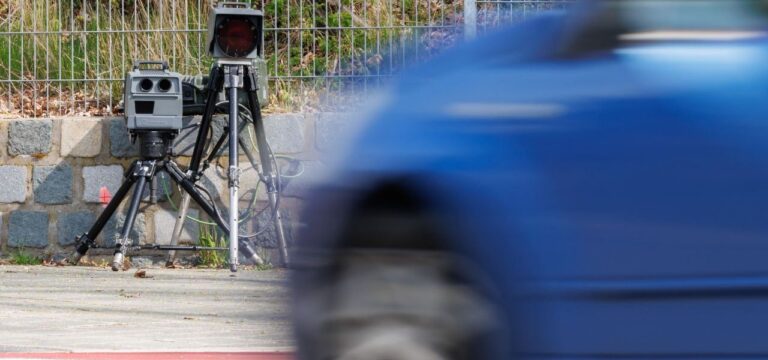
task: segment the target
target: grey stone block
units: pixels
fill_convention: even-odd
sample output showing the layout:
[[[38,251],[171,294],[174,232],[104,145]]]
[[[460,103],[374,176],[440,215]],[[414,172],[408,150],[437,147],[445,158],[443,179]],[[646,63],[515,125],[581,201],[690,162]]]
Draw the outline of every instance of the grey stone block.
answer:
[[[22,166],[0,166],[0,188],[0,203],[11,203],[15,202],[22,203],[26,200],[27,186],[27,169]]]
[[[153,257],[147,256],[134,256],[130,258],[131,266],[138,269],[145,268],[149,268],[155,266],[156,261]]]
[[[287,160],[283,158],[279,158],[278,163],[282,175],[281,180],[283,196],[300,198],[305,196],[306,194],[316,182],[323,178],[327,169],[323,163],[316,161]],[[258,173],[246,162],[241,162],[240,167],[242,170],[240,181],[240,194],[248,201],[252,196],[245,193],[256,188],[258,183],[257,200],[267,200],[266,185],[262,184],[258,184],[259,180]],[[224,179],[222,192],[226,193],[228,191],[226,187],[226,179]]]
[[[121,165],[110,165],[108,166],[89,166],[82,169],[82,175],[84,182],[84,187],[83,198],[85,202],[94,203],[98,203],[102,202],[100,198],[100,188],[105,187],[111,195],[114,195],[122,184],[124,171]]]
[[[17,120],[10,123],[8,139],[8,153],[13,156],[22,155],[43,155],[51,152],[52,142],[52,135],[53,125],[51,120]]]
[[[52,262],[56,264],[60,264],[64,265],[66,260],[68,259],[71,254],[62,252],[57,252],[52,255],[50,259],[51,261]]]
[[[126,126],[124,118],[116,118],[111,120],[109,129],[110,147],[111,154],[116,157],[137,157],[139,153],[138,141],[135,144],[130,141],[128,130]]]
[[[199,124],[201,116],[188,116],[183,118],[183,128],[174,140],[174,152],[179,155],[191,156],[199,129]],[[193,124],[198,125],[193,127],[191,125]]]
[[[333,148],[337,143],[348,131],[351,120],[351,115],[347,113],[337,113],[327,112],[318,114],[315,121],[315,144],[317,149],[321,151],[327,151]]]
[[[189,127],[194,124],[197,125],[201,122],[201,116],[195,116],[193,117],[185,117],[183,121],[184,128],[174,140],[174,152],[179,155],[190,156],[192,155],[197,135],[199,131],[199,126]],[[209,138],[213,145],[223,135],[225,126],[228,124],[228,116],[224,115],[215,115],[211,123],[210,133]],[[249,134],[248,129],[242,129],[247,124],[242,121],[238,124],[242,130],[240,134],[241,144],[245,146],[255,154],[256,150],[249,138]],[[228,144],[225,142],[220,153],[222,155],[228,155]],[[253,130],[252,125],[248,125],[252,134]],[[244,152],[241,148],[238,153],[243,154]]]
[[[281,114],[265,116],[264,123],[268,142],[275,153],[298,153],[304,151],[305,139],[305,129],[304,118],[302,114]],[[174,152],[181,155],[191,156],[199,127],[192,127],[182,130],[174,142]],[[239,153],[244,155],[243,146],[248,149],[257,157],[257,151],[254,128],[250,123],[240,122],[239,127],[243,129],[240,133]],[[215,115],[211,125],[210,139],[213,144],[221,137],[228,122],[228,117],[224,115]],[[185,128],[191,124],[198,124],[202,118],[198,116],[184,118],[184,124]],[[229,155],[227,143],[224,143],[221,156]]]
[[[108,222],[107,222],[103,231],[103,244],[107,247],[114,247],[116,243],[116,239],[120,236],[124,222],[125,222],[126,215],[121,213],[113,215]],[[134,225],[129,234],[129,244],[142,244],[146,243],[146,222],[144,213],[139,212],[137,215]]]
[[[9,222],[8,245],[14,247],[20,247],[43,248],[48,245],[48,223],[49,217],[47,212],[33,211],[12,211],[9,217]]]
[[[272,211],[269,209],[262,212],[248,221],[249,225],[248,233],[252,233],[260,231],[266,227],[266,231],[255,237],[254,242],[257,245],[264,248],[278,248],[278,239],[272,215]],[[286,209],[280,209],[287,243],[291,245],[293,236],[292,217],[290,210]],[[266,206],[266,204],[262,204],[262,206]]]
[[[79,212],[63,213],[58,216],[57,229],[58,243],[63,246],[68,246],[74,244],[76,237],[85,232],[87,232],[96,220],[96,215],[89,211],[77,211]]]
[[[252,194],[246,195],[246,192],[252,191],[253,189],[257,189],[257,200],[267,200],[268,198],[266,190],[266,185],[259,183],[260,180],[257,171],[253,168],[249,162],[240,162],[239,166],[242,171],[240,179],[240,191],[241,197],[245,197],[247,200],[251,200]],[[229,191],[225,187],[224,191]]]
[[[249,122],[241,121],[238,125],[240,130],[238,148],[239,149],[238,154],[245,154],[243,148],[248,148],[254,156],[258,157],[258,151],[256,146],[255,127]],[[224,132],[224,128],[228,123],[228,117],[223,116],[214,123],[215,133],[221,136]],[[229,155],[228,146],[226,142],[223,147],[225,148],[222,154]]]
[[[170,243],[178,212],[160,209],[155,214],[154,218],[155,232],[155,244],[168,245]],[[185,219],[183,230],[179,241],[180,243],[197,244],[199,240],[199,224],[189,219]],[[199,218],[199,212],[195,209],[189,209],[187,216],[195,218]]]
[[[305,127],[303,114],[277,114],[266,116],[264,122],[267,139],[274,153],[290,154],[291,153],[299,153],[303,151],[305,147]]]
[[[64,204],[71,203],[73,198],[72,183],[73,178],[71,166],[65,163],[53,166],[36,166],[33,170],[33,190],[35,202],[45,204]]]
[[[227,179],[218,175],[213,169],[208,169],[200,179],[198,183],[204,187],[210,194],[213,198],[215,200],[222,198],[222,195],[227,193],[228,189],[227,186]]]

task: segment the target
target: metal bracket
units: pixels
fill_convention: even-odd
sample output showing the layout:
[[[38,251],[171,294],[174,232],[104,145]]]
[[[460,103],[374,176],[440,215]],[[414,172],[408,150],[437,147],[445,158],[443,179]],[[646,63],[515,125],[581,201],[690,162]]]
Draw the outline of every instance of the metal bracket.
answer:
[[[224,66],[224,88],[243,88],[243,75],[241,66]]]
[[[247,66],[247,71],[248,79],[250,83],[247,90],[250,91],[254,91],[254,92],[258,91],[258,75],[254,66]]]
[[[133,176],[138,177],[152,177],[156,170],[156,161],[139,161],[134,169]]]
[[[237,167],[233,166],[229,166],[228,177],[228,183],[229,187],[235,187],[239,188],[240,178],[242,170]]]
[[[79,248],[84,245],[89,247],[90,248],[94,247],[95,243],[95,241],[89,237],[88,233],[86,232],[76,237],[75,242],[75,248]]]

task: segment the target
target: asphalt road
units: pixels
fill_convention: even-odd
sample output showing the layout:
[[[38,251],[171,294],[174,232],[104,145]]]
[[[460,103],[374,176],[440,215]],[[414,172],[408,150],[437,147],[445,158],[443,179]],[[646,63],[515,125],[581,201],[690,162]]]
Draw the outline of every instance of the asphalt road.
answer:
[[[227,270],[171,269],[147,269],[145,278],[134,277],[136,269],[120,272],[93,267],[0,266],[0,353],[19,352],[31,353],[104,352],[250,352],[283,352],[293,350],[287,308],[286,272],[280,270],[260,271],[240,271],[234,276]]]

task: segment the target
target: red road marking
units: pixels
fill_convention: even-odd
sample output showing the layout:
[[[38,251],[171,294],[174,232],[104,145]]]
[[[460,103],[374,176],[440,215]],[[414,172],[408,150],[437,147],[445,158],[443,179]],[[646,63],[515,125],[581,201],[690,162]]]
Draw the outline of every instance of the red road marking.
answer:
[[[0,358],[31,359],[59,359],[82,360],[121,360],[134,359],[157,360],[215,360],[219,359],[228,360],[294,360],[293,353],[283,352],[231,352],[227,353],[223,352],[108,352],[106,353],[0,353]]]

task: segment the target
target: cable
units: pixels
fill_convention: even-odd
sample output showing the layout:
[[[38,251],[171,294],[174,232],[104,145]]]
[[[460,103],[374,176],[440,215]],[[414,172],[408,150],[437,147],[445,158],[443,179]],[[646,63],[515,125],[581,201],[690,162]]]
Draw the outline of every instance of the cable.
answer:
[[[275,219],[281,201],[282,185],[282,176],[277,159],[278,157],[288,159],[294,161],[298,161],[301,165],[301,170],[295,174],[284,176],[287,178],[293,178],[301,176],[305,171],[305,165],[300,161],[292,157],[283,155],[275,155],[269,143],[265,142],[268,151],[268,155],[274,165],[276,181],[276,188],[275,203],[267,223],[273,223]],[[251,216],[258,216],[271,207],[269,204],[254,214],[253,211],[258,194],[258,189],[261,182],[264,182],[265,176],[258,169],[256,164],[249,161],[253,170],[259,175],[259,180],[254,188],[246,192],[254,192],[245,214],[240,215],[240,225]],[[239,115],[244,121],[249,134],[248,138],[254,149],[258,148],[255,142],[255,136],[247,125],[248,121],[255,126],[255,122],[251,115],[250,110],[241,103],[238,107],[243,111]],[[195,187],[201,190],[207,196],[216,216],[221,223],[225,223],[213,197],[208,190],[196,183]],[[253,238],[262,234],[270,228],[264,225],[259,231],[249,234],[241,234],[238,238]],[[166,183],[164,181],[162,185],[167,199],[175,211],[179,210],[173,201]],[[210,225],[218,225],[214,222],[210,222],[198,219],[188,215],[185,217],[199,224]],[[214,105],[218,108],[225,104],[229,104],[229,101],[223,101]],[[208,146],[210,146],[212,138],[209,139]],[[220,157],[216,156],[217,162]],[[218,165],[216,170],[218,175]],[[223,149],[218,150],[223,152]]]
[[[259,182],[257,182],[256,187],[247,191],[255,193],[254,194],[249,204],[248,211],[245,216],[240,219],[240,223],[243,223],[247,218],[251,208],[255,205],[257,194],[256,196],[259,186]],[[165,181],[162,181],[162,185],[166,198],[169,202],[174,211],[179,211],[178,207],[172,199],[170,190],[169,190]],[[214,222],[209,222],[187,215],[186,218],[200,224],[209,225],[218,225]],[[212,207],[216,210],[215,202],[211,198]],[[206,189],[200,188],[204,190],[209,197],[211,196]]]
[[[274,153],[268,141],[265,141],[269,157],[274,165],[276,181],[276,188],[275,203],[267,223],[273,223],[275,219],[281,201],[282,185],[280,170]],[[240,237],[249,238],[253,238],[262,234],[268,230],[268,227],[265,226],[255,233],[240,235]],[[250,117],[246,117],[254,126],[256,125],[254,119]],[[267,209],[265,208],[257,214],[263,213]],[[252,145],[255,145],[251,137]],[[254,135],[249,133],[250,137]]]

